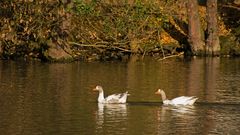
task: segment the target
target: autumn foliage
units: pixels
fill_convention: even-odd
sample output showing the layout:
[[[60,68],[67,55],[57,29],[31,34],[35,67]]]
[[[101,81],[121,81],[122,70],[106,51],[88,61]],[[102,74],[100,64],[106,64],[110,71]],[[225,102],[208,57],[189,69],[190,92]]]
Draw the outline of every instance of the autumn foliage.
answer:
[[[9,0],[7,1],[0,1],[0,57],[6,59],[15,59],[19,58],[47,60],[61,60],[65,59],[78,60],[102,60],[121,59],[126,58],[132,54],[149,55],[161,57],[178,54],[184,51],[188,43],[187,15],[186,14],[187,9],[185,0],[171,1],[139,0],[135,1],[131,0],[114,0],[110,1],[82,0],[40,0],[36,1],[32,0]],[[231,28],[224,25],[226,20],[219,18],[220,35],[226,36],[232,34]],[[200,18],[204,31],[206,21]],[[199,12],[202,17],[201,10],[205,6],[201,6]]]

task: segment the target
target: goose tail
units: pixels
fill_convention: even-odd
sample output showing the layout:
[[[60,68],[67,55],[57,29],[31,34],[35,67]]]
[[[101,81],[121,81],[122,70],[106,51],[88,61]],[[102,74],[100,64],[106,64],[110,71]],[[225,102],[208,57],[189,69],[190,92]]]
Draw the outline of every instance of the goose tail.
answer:
[[[196,101],[197,100],[199,99],[196,97],[192,97],[191,102],[190,101],[189,105],[193,105]]]
[[[129,92],[127,91],[124,93],[128,96],[132,95],[128,93]]]

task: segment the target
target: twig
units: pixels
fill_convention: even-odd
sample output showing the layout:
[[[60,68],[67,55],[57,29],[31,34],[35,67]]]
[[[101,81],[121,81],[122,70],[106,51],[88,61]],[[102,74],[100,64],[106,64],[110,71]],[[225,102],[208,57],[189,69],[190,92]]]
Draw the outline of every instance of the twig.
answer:
[[[96,45],[99,43],[91,44],[82,44],[74,42],[69,42],[69,44],[80,46],[85,47],[109,47],[106,45]],[[104,43],[103,42],[103,44],[104,44]]]
[[[108,42],[98,42],[94,44],[81,44],[74,42],[69,42],[69,44],[80,46],[85,47],[95,47],[99,48],[97,47],[108,48],[112,48],[127,52],[131,52],[132,51],[124,48],[123,48],[115,46],[105,45],[102,44],[108,44]]]
[[[139,31],[147,22],[149,18],[149,16],[147,16],[147,17],[142,24],[138,27],[136,31]]]
[[[222,5],[222,7],[231,8],[238,10],[240,10],[240,8],[236,6],[228,5]]]
[[[92,28],[94,29],[105,36],[106,38],[106,34],[100,30],[95,27],[91,22],[90,20],[86,18],[86,19]],[[110,36],[113,40],[117,41],[117,39],[111,36]]]
[[[182,52],[176,55],[172,55],[164,57],[160,59],[157,60],[160,61],[164,60],[168,58],[176,57],[180,56],[184,54],[184,52]]]

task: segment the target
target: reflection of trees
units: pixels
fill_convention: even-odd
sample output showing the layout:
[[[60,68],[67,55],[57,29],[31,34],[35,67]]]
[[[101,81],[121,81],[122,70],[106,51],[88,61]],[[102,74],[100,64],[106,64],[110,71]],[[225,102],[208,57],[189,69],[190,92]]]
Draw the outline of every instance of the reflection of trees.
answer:
[[[204,67],[205,67],[204,82],[205,82],[204,85],[204,92],[206,96],[207,97],[205,97],[207,101],[215,101],[217,95],[216,91],[218,75],[221,73],[219,73],[220,59],[218,58],[206,58],[204,62],[205,62]]]
[[[69,87],[69,83],[70,75],[66,74],[67,70],[66,65],[60,64],[44,64],[36,62],[37,63],[14,62],[10,62],[2,65],[0,76],[1,74],[0,82],[5,84],[0,87],[0,99],[1,107],[5,109],[0,109],[0,122],[5,124],[5,128],[3,134],[24,134],[26,135],[34,133],[39,134],[41,133],[46,134],[50,133],[53,128],[59,132],[63,131],[65,129],[59,129],[62,127],[56,125],[56,121],[60,119],[68,119],[62,117],[64,112],[69,112],[72,104],[68,102],[70,102],[69,96],[71,92]]]
[[[132,56],[127,64],[127,70],[126,79],[127,87],[132,89],[135,90],[130,92],[133,93],[138,93],[136,94],[131,94],[131,96],[129,99],[133,101],[134,100],[139,102],[140,101],[150,101],[154,99],[153,96],[155,94],[153,94],[157,88],[163,85],[165,86],[169,84],[168,83],[166,84],[163,83],[164,79],[160,77],[164,76],[167,77],[164,71],[165,70],[163,66],[157,62],[155,61],[149,60],[151,59],[146,58],[146,60],[142,61],[139,62],[139,58],[136,56]]]
[[[4,131],[0,131],[2,135],[3,134],[28,134],[32,131],[29,130],[36,131],[32,127],[37,126],[33,119],[36,113],[32,110],[35,106],[33,105],[35,100],[32,100],[35,98],[39,91],[35,88],[36,84],[32,81],[32,77],[34,76],[33,70],[33,66],[30,64],[22,62],[13,62],[9,61],[11,62],[6,62],[5,64],[1,63],[1,76],[0,81],[2,85],[1,84],[0,93],[0,101],[2,109],[0,109],[0,123],[5,125]]]
[[[220,63],[219,64],[220,59],[216,58],[207,58],[203,59],[197,59],[191,60],[190,64],[189,62],[189,67],[187,75],[187,79],[186,84],[188,95],[200,95],[200,94],[202,91],[205,99],[205,100],[212,101],[216,98],[216,93],[217,76],[219,73],[219,72],[218,68]]]

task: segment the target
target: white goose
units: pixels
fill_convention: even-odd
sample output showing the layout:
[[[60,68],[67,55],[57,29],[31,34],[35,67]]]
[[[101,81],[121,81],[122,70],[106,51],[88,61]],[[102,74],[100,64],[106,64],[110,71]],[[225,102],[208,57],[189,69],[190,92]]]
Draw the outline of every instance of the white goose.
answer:
[[[164,91],[160,89],[159,89],[154,93],[156,94],[160,94],[162,98],[163,104],[166,105],[193,105],[198,98],[193,96],[189,97],[185,96],[178,97],[171,100],[168,100],[166,97],[166,95]]]
[[[98,86],[100,85],[97,86],[92,90],[100,92],[99,93],[98,99],[98,103],[116,103],[114,104],[119,103],[126,103],[128,94],[128,91],[124,92],[126,93],[117,94],[109,95],[108,97],[104,98],[104,94],[102,86]]]

